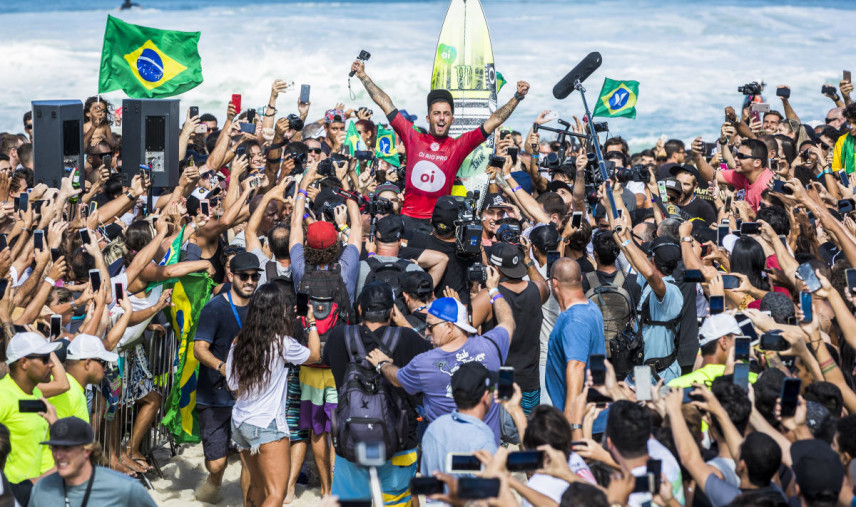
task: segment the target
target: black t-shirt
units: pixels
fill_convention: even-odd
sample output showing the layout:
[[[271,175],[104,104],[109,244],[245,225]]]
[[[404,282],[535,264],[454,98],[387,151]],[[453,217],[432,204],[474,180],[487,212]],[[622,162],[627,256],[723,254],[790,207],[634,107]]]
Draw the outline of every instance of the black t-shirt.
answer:
[[[236,320],[230,304],[226,297],[226,293],[222,291],[221,295],[215,297],[205,305],[201,312],[195,336],[193,341],[204,341],[210,343],[209,350],[213,355],[221,361],[226,361],[232,342],[240,330],[240,326]],[[234,401],[221,374],[215,370],[200,364],[196,398],[196,404],[222,407],[234,405]],[[242,323],[246,320],[248,306],[240,306],[236,304],[235,308]]]
[[[343,384],[347,366],[350,360],[345,343],[346,330],[347,326],[338,326],[331,331],[322,352],[322,363],[330,366],[337,388]],[[431,349],[431,343],[409,328],[402,328],[395,350],[392,355],[393,364],[400,368],[404,367],[416,356]],[[419,397],[409,395],[401,388],[394,388],[395,394],[406,400],[405,404],[408,408],[408,419],[416,422],[417,414],[415,408],[419,402]],[[377,348],[375,341],[368,337],[365,329],[360,325],[360,333],[366,353]],[[411,422],[408,437],[407,448],[413,448],[417,445],[416,425]],[[389,326],[382,326],[373,332],[381,340]]]
[[[679,206],[681,210],[691,218],[699,218],[705,222],[705,226],[709,226],[717,222],[717,214],[714,205],[710,202],[695,196],[686,206]]]
[[[576,259],[579,266],[580,270],[583,274],[590,272],[595,271],[595,266],[591,263],[586,255],[584,255]]]
[[[537,286],[532,282],[527,282],[526,287],[518,294],[500,283],[498,290],[510,307],[516,324],[507,356],[504,366],[515,367],[514,379],[523,391],[533,391],[540,387],[539,371],[540,351],[540,333],[543,320],[542,312],[532,310],[541,306],[540,292]],[[496,324],[496,313],[493,320],[482,327],[484,332],[494,328]]]
[[[438,251],[447,255],[449,259],[445,273],[435,290],[435,297],[443,297],[443,289],[447,286],[457,291],[464,306],[469,302],[469,288],[466,279],[467,268],[481,259],[477,256],[465,257],[458,256],[455,242],[442,241],[434,236],[417,233],[414,233],[413,237],[408,243],[408,248],[422,250],[429,249]]]
[[[680,314],[678,363],[683,367],[693,366],[699,348],[697,312],[696,311],[696,294],[697,286],[695,282],[688,282],[684,280],[685,267],[683,261],[679,261],[678,265],[672,274],[677,286],[681,290],[683,297],[683,306]]]
[[[636,308],[641,297],[642,290],[636,279],[636,273],[631,274],[625,274],[625,279],[622,287],[629,293],[634,308]],[[601,284],[613,283],[619,271],[617,270],[611,273],[607,273],[598,270],[594,272],[597,276]],[[591,288],[589,281],[587,276],[582,276],[582,284],[583,292],[587,293]]]

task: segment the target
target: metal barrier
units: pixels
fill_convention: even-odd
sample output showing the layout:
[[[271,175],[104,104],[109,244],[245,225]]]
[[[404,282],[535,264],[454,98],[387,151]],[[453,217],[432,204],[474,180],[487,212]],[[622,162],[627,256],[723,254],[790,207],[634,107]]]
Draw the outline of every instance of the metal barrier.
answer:
[[[136,436],[135,431],[141,431],[139,450],[160,478],[164,477],[159,463],[154,455],[154,450],[168,446],[172,457],[176,455],[177,446],[172,436],[160,423],[166,411],[166,400],[173,383],[173,375],[177,367],[177,340],[175,334],[166,319],[156,322],[165,328],[165,333],[146,329],[143,340],[136,344],[119,351],[121,368],[121,388],[116,406],[113,410],[101,387],[94,392],[92,408],[93,415],[92,424],[97,440],[101,445],[107,460],[120,459],[124,455],[129,455]],[[137,392],[130,384],[134,362],[140,372],[136,379],[145,378],[144,384],[151,387],[151,392],[157,394],[159,401],[149,394],[144,398],[132,399]],[[136,428],[138,418],[142,413],[152,420],[147,428]],[[148,487],[152,489],[151,483],[145,474],[138,474]],[[112,383],[114,390],[117,383]]]

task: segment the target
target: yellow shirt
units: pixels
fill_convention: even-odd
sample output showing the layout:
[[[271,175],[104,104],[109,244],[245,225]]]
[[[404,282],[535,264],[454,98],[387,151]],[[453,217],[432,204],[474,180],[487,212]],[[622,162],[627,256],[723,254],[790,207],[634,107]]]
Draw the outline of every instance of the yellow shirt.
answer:
[[[723,375],[725,370],[725,364],[709,364],[705,366],[685,375],[674,379],[667,384],[671,387],[679,387],[684,388],[691,387],[695,382],[710,387],[714,379]],[[748,376],[750,383],[754,384],[757,379],[757,374],[750,372]]]
[[[90,422],[90,417],[85,390],[72,375],[66,372],[67,377],[70,385],[70,389],[64,393],[48,399],[57,410],[57,419],[72,416],[77,417],[87,422]]]
[[[39,444],[49,438],[49,426],[46,420],[35,413],[19,413],[19,400],[36,400],[41,397],[41,392],[36,387],[32,395],[25,394],[9,374],[0,381],[0,422],[6,426],[10,433],[11,452],[8,457],[4,471],[8,480],[13,483],[18,483],[30,478],[37,477],[54,466],[54,462],[49,446]]]

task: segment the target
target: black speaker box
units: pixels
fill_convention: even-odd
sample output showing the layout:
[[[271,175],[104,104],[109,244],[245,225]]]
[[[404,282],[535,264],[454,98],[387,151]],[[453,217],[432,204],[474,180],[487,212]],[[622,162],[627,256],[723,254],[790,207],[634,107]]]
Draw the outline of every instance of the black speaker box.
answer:
[[[179,136],[179,99],[124,99],[122,105],[122,172],[126,174],[129,181],[144,166],[151,168],[152,185],[156,187],[168,187],[177,185],[179,178],[178,140]]]
[[[44,183],[51,187],[59,188],[63,177],[69,176],[78,167],[79,182],[82,189],[85,178],[84,169],[83,129],[83,103],[78,100],[53,100],[51,101],[33,101],[34,174],[36,183]]]

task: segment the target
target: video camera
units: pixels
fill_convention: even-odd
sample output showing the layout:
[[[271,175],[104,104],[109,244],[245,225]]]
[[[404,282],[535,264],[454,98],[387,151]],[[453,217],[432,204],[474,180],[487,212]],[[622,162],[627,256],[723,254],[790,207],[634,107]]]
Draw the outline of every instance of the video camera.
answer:
[[[467,196],[463,202],[459,204],[459,210],[458,217],[455,223],[456,227],[455,232],[456,245],[458,253],[464,255],[476,255],[481,253],[481,240],[483,228],[479,219],[476,207],[480,197],[480,191],[477,190],[472,192],[468,192]]]
[[[650,179],[650,174],[646,165],[642,164],[637,164],[629,168],[616,167],[615,172],[615,179],[621,183],[634,182],[648,183]]]
[[[374,242],[377,230],[377,215],[382,214],[389,214],[393,212],[393,203],[387,199],[371,195],[364,209],[370,214],[369,241]]]
[[[497,221],[498,227],[496,234],[497,241],[518,245],[520,244],[520,239],[522,228],[519,220],[511,217],[503,218]]]
[[[758,95],[762,93],[764,87],[764,83],[752,82],[736,88],[738,92],[748,96],[754,95]]]

